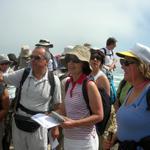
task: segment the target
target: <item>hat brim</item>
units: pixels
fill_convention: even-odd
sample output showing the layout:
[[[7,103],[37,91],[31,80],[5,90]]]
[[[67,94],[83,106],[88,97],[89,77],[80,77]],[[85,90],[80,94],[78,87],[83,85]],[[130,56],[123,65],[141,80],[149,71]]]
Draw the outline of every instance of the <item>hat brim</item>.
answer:
[[[44,47],[53,48],[53,44],[46,44],[38,43],[34,45],[37,46],[43,46]]]
[[[89,64],[89,62],[88,58],[82,57],[79,53],[72,51],[68,52],[67,51],[66,56],[68,54],[77,56],[80,61],[88,62]]]
[[[0,63],[0,65],[6,63],[12,64],[11,63],[13,62],[11,61],[5,60],[1,60]]]
[[[137,56],[130,51],[126,51],[122,52],[116,52],[116,55],[120,57],[130,57],[137,58]]]

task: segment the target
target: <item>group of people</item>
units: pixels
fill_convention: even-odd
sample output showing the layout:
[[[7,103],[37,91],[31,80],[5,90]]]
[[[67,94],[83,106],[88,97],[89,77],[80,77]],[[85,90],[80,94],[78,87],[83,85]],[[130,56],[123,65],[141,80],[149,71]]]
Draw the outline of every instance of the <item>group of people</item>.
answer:
[[[64,143],[58,149],[71,150],[96,150],[100,149],[107,150],[111,149],[115,143],[119,143],[118,150],[135,150],[150,149],[149,145],[150,129],[149,131],[150,99],[150,77],[150,48],[141,44],[137,44],[128,51],[115,53],[120,57],[120,62],[121,66],[124,71],[124,80],[127,82],[116,91],[114,87],[112,71],[114,70],[116,61],[114,58],[114,54],[113,50],[116,46],[117,39],[110,37],[106,43],[106,48],[96,49],[89,45],[77,45],[70,48],[62,54],[59,60],[63,69],[65,68],[65,73],[61,68],[57,69],[57,64],[49,49],[54,46],[47,40],[40,40],[30,54],[29,58],[25,57],[25,61],[21,64],[27,64],[14,71],[6,72],[1,70],[2,66],[10,65],[11,61],[7,59],[3,59],[3,64],[0,57],[0,80],[2,89],[0,111],[1,125],[0,130],[2,130],[4,125],[4,120],[9,110],[10,103],[14,100],[9,101],[9,95],[7,89],[9,85],[14,86],[16,89],[15,103],[13,108],[12,121],[12,139],[15,150],[48,150],[48,137],[50,133],[53,139],[58,138],[62,135],[64,136],[60,140]],[[116,116],[117,124],[111,137],[112,138],[103,138],[103,135],[98,135],[95,124],[103,121],[104,115],[104,107],[102,97],[99,88],[104,89],[107,94],[110,98],[110,104],[114,105]],[[31,116],[38,113],[44,113],[51,116],[51,110],[55,111],[64,117],[64,122],[57,126],[48,130],[32,120]],[[86,88],[88,99],[88,105],[81,90],[86,79]],[[122,90],[127,83],[130,85],[126,91]],[[29,51],[29,48],[23,48],[27,50],[22,50],[26,55]],[[0,133],[0,140],[2,141],[3,135],[3,130]],[[61,74],[65,75],[63,79],[60,79],[60,70],[61,70]],[[112,125],[108,120],[108,124],[106,130]],[[2,142],[1,143],[1,150],[2,148]]]

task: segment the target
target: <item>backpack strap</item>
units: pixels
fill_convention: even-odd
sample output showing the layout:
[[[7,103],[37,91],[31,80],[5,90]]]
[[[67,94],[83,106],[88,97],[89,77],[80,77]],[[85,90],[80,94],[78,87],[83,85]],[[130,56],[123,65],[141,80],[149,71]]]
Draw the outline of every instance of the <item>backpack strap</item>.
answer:
[[[122,90],[125,85],[127,81],[123,79],[120,83],[119,88],[117,94],[117,98],[120,98],[120,93],[121,95]]]
[[[107,52],[105,48],[102,48],[103,52],[104,50],[105,57],[106,55],[109,56],[113,56],[114,54],[113,50],[111,50],[111,54],[107,54]]]
[[[89,99],[87,89],[87,84],[89,80],[90,82],[90,80],[86,78],[83,82],[82,87],[83,96],[85,100],[88,110],[89,109],[91,115],[92,113],[89,103]],[[92,81],[92,80],[91,79],[91,81]]]
[[[55,80],[54,76],[53,71],[49,71],[48,74],[48,79],[51,86],[51,91],[50,89],[49,98],[51,95],[51,99],[49,103],[49,112],[52,111],[53,107],[54,99],[54,94],[56,83],[55,85]]]
[[[20,104],[21,94],[22,86],[24,82],[29,74],[31,69],[29,68],[25,68],[24,72],[23,73],[22,78],[20,82],[19,88],[16,89],[16,112],[18,109]]]
[[[23,73],[19,88],[18,87],[16,94],[17,92],[16,107],[16,112],[18,109],[19,108],[29,114],[33,115],[39,113],[43,113],[45,112],[41,111],[36,112],[38,111],[33,111],[27,108],[20,104],[21,94],[22,87],[24,82],[29,74],[31,69],[30,68],[26,68]],[[54,75],[52,71],[49,71],[48,74],[48,79],[51,86],[51,89],[49,95],[50,97],[51,95],[51,99],[49,105],[49,112],[52,108],[53,101],[53,97],[55,89],[55,84]]]
[[[147,110],[150,111],[150,88],[149,88],[146,95],[147,106]]]
[[[65,94],[67,91],[70,83],[70,79],[68,79],[65,84]]]
[[[84,99],[86,103],[87,107],[90,112],[91,115],[92,113],[89,103],[89,99],[87,91],[87,85],[88,81],[92,81],[94,80],[90,79],[87,78],[83,80],[82,89]],[[70,82],[70,80],[69,78],[66,82],[65,87],[65,94],[67,92]]]

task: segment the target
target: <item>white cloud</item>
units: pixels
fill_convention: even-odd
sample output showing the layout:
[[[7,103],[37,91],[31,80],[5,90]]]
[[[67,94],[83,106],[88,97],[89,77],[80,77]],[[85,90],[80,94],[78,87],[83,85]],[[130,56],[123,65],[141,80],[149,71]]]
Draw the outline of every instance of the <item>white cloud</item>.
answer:
[[[65,0],[25,0],[27,1],[19,0],[15,0],[11,1],[7,0],[1,0],[0,11],[1,25],[0,32],[2,36],[0,36],[0,48],[7,49],[19,49],[21,44],[28,43],[33,47],[34,43],[41,38],[48,38],[54,42],[57,53],[59,49],[61,52],[66,45],[82,43],[87,41],[91,43],[96,46],[104,46],[106,38],[109,36],[114,36],[118,39],[119,43],[119,48],[122,47],[128,46],[137,40],[142,40],[147,34],[149,26],[147,25],[148,21],[148,14],[150,3],[148,3],[148,0],[140,1],[142,0],[128,0],[124,1],[116,0]]]

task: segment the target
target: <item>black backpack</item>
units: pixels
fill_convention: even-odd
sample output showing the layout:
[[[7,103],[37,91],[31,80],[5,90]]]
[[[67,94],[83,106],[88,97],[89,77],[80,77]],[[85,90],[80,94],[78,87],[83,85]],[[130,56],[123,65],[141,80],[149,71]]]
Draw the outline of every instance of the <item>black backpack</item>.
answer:
[[[111,111],[110,96],[106,93],[105,89],[101,88],[98,88],[98,89],[100,93],[102,98],[103,108],[104,113],[104,117],[102,121],[97,123],[96,124],[97,133],[101,135],[104,133],[106,126],[110,116]],[[87,85],[86,87],[88,81],[91,80],[94,82],[93,79],[87,78],[85,79],[84,79],[82,87],[83,96],[87,105],[88,108],[90,112],[90,114],[92,114],[91,107],[90,109],[88,94],[86,90],[87,88],[86,89]],[[67,91],[70,82],[67,80],[65,88],[65,91]]]
[[[22,111],[23,111],[29,114],[34,115],[38,113],[45,113],[43,112],[39,112],[38,110],[38,112],[30,110],[22,105],[20,104],[21,94],[22,87],[24,82],[28,76],[30,72],[31,69],[29,68],[25,68],[24,72],[23,73],[19,88],[17,88],[16,93],[15,102],[16,100],[16,112],[19,107]],[[55,84],[54,75],[52,71],[49,71],[48,74],[48,79],[51,86],[51,91],[50,89],[49,97],[51,94],[52,99],[50,100],[49,107],[49,111],[51,111],[53,106],[53,97],[55,88]]]

